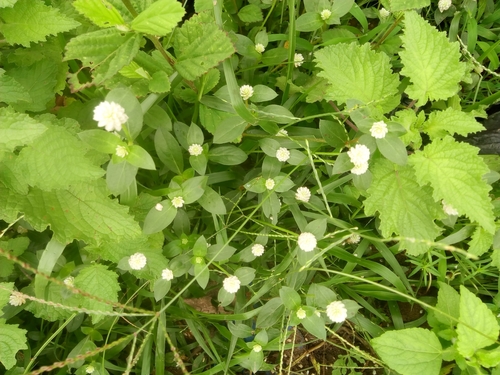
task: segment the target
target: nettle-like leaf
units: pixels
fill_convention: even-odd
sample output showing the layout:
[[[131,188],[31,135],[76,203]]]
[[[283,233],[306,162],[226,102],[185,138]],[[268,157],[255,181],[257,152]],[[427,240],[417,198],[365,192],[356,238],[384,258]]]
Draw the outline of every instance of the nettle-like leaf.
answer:
[[[118,11],[112,4],[105,0],[76,0],[72,4],[79,12],[89,19],[98,26],[103,27],[110,27],[116,25],[121,25],[126,24],[122,17]]]
[[[95,264],[84,268],[74,279],[75,287],[94,296],[110,302],[118,302],[118,291],[120,291],[120,287],[117,280],[118,276],[115,272],[108,270],[106,266],[98,264]],[[109,304],[89,298],[83,298],[82,307],[87,309],[108,312],[113,310],[113,307]],[[92,314],[92,321],[94,324],[104,318],[104,315]]]
[[[64,60],[78,59],[81,60],[84,67],[91,67],[94,79],[93,83],[97,85],[112,77],[122,68],[131,62],[139,50],[142,36],[134,33],[122,33],[114,28],[109,28],[80,35],[70,40],[66,46],[66,52]]]
[[[392,12],[408,10],[413,9],[418,9],[429,6],[430,4],[430,0],[388,0],[389,6],[389,10]]]
[[[444,32],[439,32],[419,15],[413,11],[405,12],[405,31],[402,38],[404,50],[399,53],[404,66],[400,73],[410,78],[412,84],[405,90],[409,97],[418,101],[419,106],[423,106],[429,100],[437,100],[446,99],[456,94],[459,89],[459,84],[465,73],[466,65],[460,61],[459,42],[450,43]]]
[[[469,247],[468,252],[479,257],[489,250],[493,242],[493,234],[487,231],[481,227],[477,227],[474,233],[470,242],[469,243]]]
[[[15,112],[11,107],[5,107],[0,109],[0,151],[13,151],[16,147],[28,144],[32,142],[44,132],[46,131],[47,127],[43,124],[25,114]]]
[[[17,361],[16,359],[16,355],[19,350],[28,349],[28,347],[26,344],[26,335],[27,331],[23,329],[18,328],[18,325],[5,324],[5,322],[2,318],[0,321],[0,361],[5,367],[7,369],[13,368]]]
[[[158,0],[141,13],[132,21],[131,26],[132,29],[143,33],[163,36],[171,32],[176,25],[181,21],[185,13],[185,11],[180,2],[173,0]]]
[[[23,85],[22,85],[12,77],[6,74],[4,70],[0,68],[0,102],[8,103],[14,103],[18,101],[23,101],[27,102],[31,101],[31,97]]]
[[[373,215],[377,210],[380,214],[380,228],[384,237],[390,237],[393,233],[410,239],[401,239],[401,248],[406,249],[410,255],[418,255],[427,251],[428,247],[425,243],[412,241],[411,238],[430,241],[434,240],[441,230],[433,221],[442,215],[439,205],[432,200],[432,190],[426,186],[422,187],[417,184],[413,170],[410,166],[399,167],[386,160],[378,160],[372,170],[373,178],[371,185],[368,191],[369,195],[365,202],[365,211],[367,215]]]
[[[423,131],[427,133],[432,139],[437,138],[442,138],[447,135],[460,134],[458,135],[466,136],[471,133],[474,133],[485,129],[480,123],[476,121],[474,115],[471,113],[466,113],[449,107],[444,111],[435,111],[430,114],[428,120],[423,125]]]
[[[2,287],[1,289],[0,287],[0,311],[5,306],[6,306],[9,300],[12,291],[14,287],[14,282],[9,282],[11,283],[0,283]],[[2,256],[2,264],[5,260]],[[3,242],[2,245],[3,247]]]
[[[18,0],[12,8],[6,8],[0,9],[0,17],[4,22],[0,24],[0,31],[10,44],[20,44],[26,47],[30,47],[30,42],[35,42],[46,41],[47,35],[55,35],[61,32],[65,32],[78,27],[80,23],[64,15],[54,8],[46,5],[40,0]]]
[[[326,78],[330,85],[327,90],[327,98],[344,104],[350,99],[355,99],[367,104],[372,102],[381,106],[384,112],[388,112],[399,104],[398,86],[399,82],[398,76],[392,72],[389,58],[386,54],[374,52],[369,44],[359,45],[355,43],[348,44],[340,43],[325,48],[315,53],[315,60],[322,71],[318,73],[318,76]]]
[[[433,197],[436,201],[442,200],[457,209],[460,214],[464,214],[481,225],[490,233],[496,232],[491,201],[488,195],[491,188],[481,177],[490,170],[478,155],[479,149],[468,144],[456,142],[452,137],[448,136],[441,140],[437,139],[420,151],[409,157],[409,163],[414,166],[417,179],[420,185],[430,184],[434,190]]]
[[[0,8],[13,7],[14,5],[18,0],[0,0]]]

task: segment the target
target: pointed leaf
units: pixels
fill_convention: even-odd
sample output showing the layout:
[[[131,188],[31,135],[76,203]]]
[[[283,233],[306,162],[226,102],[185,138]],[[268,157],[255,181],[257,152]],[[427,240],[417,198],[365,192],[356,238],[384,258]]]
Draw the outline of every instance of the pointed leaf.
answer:
[[[438,297],[438,301],[436,305],[436,308],[446,314],[446,315],[435,312],[436,319],[442,323],[451,326],[455,326],[456,322],[457,321],[451,318],[459,319],[459,315],[460,295],[454,288],[442,282],[438,282],[439,286]],[[452,318],[448,317],[451,316]]]
[[[427,133],[432,139],[437,138],[442,138],[447,135],[451,135],[458,134],[466,137],[468,134],[477,132],[485,129],[480,123],[476,121],[472,113],[467,113],[453,109],[450,107],[443,111],[434,111],[430,114],[428,120],[423,125],[423,131]]]
[[[31,101],[31,98],[25,87],[22,85],[12,77],[6,74],[4,70],[0,68],[0,102],[8,103],[14,103],[18,101],[23,101],[27,102]]]
[[[6,324],[0,320],[0,362],[4,365],[7,370],[15,366],[17,362],[16,355],[19,350],[28,349],[26,342],[27,341],[26,336],[27,331],[23,329],[18,328],[18,324],[14,325]]]
[[[11,107],[5,107],[0,109],[0,151],[13,151],[16,147],[31,143],[33,141],[44,132],[46,131],[47,127],[43,124],[25,114],[15,112]]]
[[[159,232],[166,228],[170,223],[174,220],[177,213],[177,209],[172,205],[170,199],[168,199],[158,203],[162,205],[162,209],[158,210],[157,206],[151,208],[144,221],[144,225],[143,230],[145,234],[151,234]]]
[[[129,163],[137,167],[150,170],[154,170],[156,169],[154,161],[150,154],[145,150],[141,147],[137,145],[131,145],[129,154],[126,158]]]
[[[72,4],[79,12],[91,20],[96,25],[104,28],[109,27],[116,25],[124,25],[125,22],[120,14],[116,8],[109,2],[105,0],[76,0]]]
[[[155,144],[155,148],[158,156],[168,169],[178,174],[182,174],[184,168],[182,150],[174,136],[170,132],[167,125],[162,125],[156,131],[154,140]]]
[[[406,148],[404,144],[398,136],[388,135],[380,139],[376,139],[377,147],[381,154],[394,163],[401,165],[405,165],[408,157]]]
[[[477,227],[472,237],[472,239],[469,243],[469,247],[468,252],[479,257],[485,253],[491,248],[493,241],[493,234],[488,232],[481,227]]]
[[[131,25],[132,29],[143,33],[161,36],[163,36],[171,32],[176,25],[181,21],[185,13],[185,11],[180,2],[173,0],[160,0],[149,5],[147,9],[142,12],[132,21]]]

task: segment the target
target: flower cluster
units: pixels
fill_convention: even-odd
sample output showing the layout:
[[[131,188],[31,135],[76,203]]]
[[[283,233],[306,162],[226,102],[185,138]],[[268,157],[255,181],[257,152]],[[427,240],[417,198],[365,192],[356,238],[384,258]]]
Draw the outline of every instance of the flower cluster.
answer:
[[[275,181],[271,178],[267,178],[265,182],[265,186],[267,190],[271,190],[273,189],[275,185]]]
[[[300,308],[296,311],[296,315],[299,319],[303,320],[302,319],[306,318],[307,314],[306,316],[306,311],[304,309]]]
[[[233,294],[237,292],[240,288],[241,283],[237,276],[229,276],[223,280],[223,287],[225,291],[231,294]]]
[[[343,302],[339,301],[334,301],[329,304],[326,308],[326,313],[329,319],[336,323],[340,323],[346,320],[347,316],[347,310]]]
[[[172,204],[175,208],[179,208],[183,207],[184,203],[184,201],[183,197],[179,196],[172,198],[171,202]]]
[[[252,254],[257,257],[262,256],[265,250],[264,246],[261,244],[254,244],[251,249]]]
[[[118,157],[123,158],[127,156],[128,156],[129,153],[128,150],[126,146],[118,145],[117,146],[115,152],[115,153]]]
[[[371,136],[378,139],[381,139],[385,137],[388,132],[388,128],[386,123],[383,121],[379,121],[374,123],[370,129]]]
[[[452,206],[448,204],[443,200],[442,202],[443,210],[447,215],[454,216],[458,216],[459,214],[457,210]]]
[[[170,268],[165,268],[162,272],[162,279],[169,281],[173,279],[174,277],[172,270],[168,269]]]
[[[441,13],[445,12],[447,10],[451,7],[452,3],[452,1],[450,0],[439,0],[438,5],[438,7]]]
[[[354,164],[354,168],[350,169],[352,173],[358,175],[364,174],[368,168],[368,162],[370,155],[370,150],[366,146],[361,144],[357,144],[357,145],[351,148],[347,153],[349,157],[351,162]]]
[[[247,100],[254,95],[254,90],[252,86],[248,85],[244,85],[240,87],[240,96],[241,96],[243,100]]]
[[[203,153],[203,149],[201,145],[197,144],[193,144],[189,146],[188,151],[191,156],[198,156],[202,154]]]
[[[20,306],[26,303],[26,299],[23,293],[15,291],[13,291],[10,296],[9,299],[9,304],[13,306]]]
[[[283,147],[280,147],[276,152],[276,158],[281,162],[286,162],[290,157],[290,151],[287,149]]]
[[[70,287],[74,287],[74,279],[75,281],[74,277],[70,276],[66,277],[63,281],[64,284]]]
[[[303,55],[299,53],[295,53],[294,58],[294,66],[297,67],[301,66],[303,63],[304,59]]]
[[[128,117],[123,107],[117,103],[113,102],[104,101],[94,108],[94,114],[93,119],[98,122],[98,127],[104,127],[108,131],[122,131],[122,125],[128,121]]]
[[[321,11],[320,14],[322,20],[326,21],[331,17],[332,13],[329,9],[325,9]]]
[[[383,20],[384,19],[390,16],[390,12],[386,9],[385,8],[381,8],[379,11],[380,16]]]
[[[140,270],[144,268],[146,266],[147,260],[146,256],[143,254],[138,252],[130,256],[128,262],[131,269],[136,270]]]
[[[304,232],[299,235],[298,240],[298,245],[300,249],[306,252],[310,252],[314,250],[317,244],[317,240],[315,236],[312,233],[308,232]]]
[[[263,44],[259,43],[258,43],[256,44],[255,45],[255,50],[259,53],[263,53],[265,50],[265,48]]]
[[[296,192],[295,197],[296,200],[304,202],[308,202],[311,196],[311,194],[310,190],[306,187],[299,187]]]

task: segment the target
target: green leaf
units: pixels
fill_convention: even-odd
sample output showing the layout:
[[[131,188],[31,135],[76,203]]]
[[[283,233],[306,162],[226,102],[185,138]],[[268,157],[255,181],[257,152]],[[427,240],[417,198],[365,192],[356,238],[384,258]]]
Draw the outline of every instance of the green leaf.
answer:
[[[248,267],[239,267],[235,272],[234,274],[240,281],[243,286],[249,285],[254,279],[255,277],[255,269]]]
[[[319,316],[318,316],[313,312],[312,314],[308,314],[304,319],[300,320],[301,323],[308,332],[322,340],[326,340],[326,332],[324,320]]]
[[[220,195],[211,188],[208,185],[205,189],[204,194],[199,198],[197,202],[207,211],[213,214],[222,215],[226,214],[226,208],[222,199]]]
[[[347,133],[344,127],[340,122],[336,121],[320,120],[319,124],[319,128],[322,136],[327,143],[332,146],[336,148],[341,148],[346,146],[347,138],[348,140]]]
[[[427,133],[432,139],[437,138],[442,138],[449,134],[449,135],[458,134],[466,137],[468,134],[477,132],[485,129],[480,123],[476,121],[473,113],[467,113],[449,107],[444,111],[434,111],[430,114],[428,120],[423,125],[423,131]]]
[[[17,352],[20,350],[28,349],[26,337],[27,330],[22,329],[18,328],[18,325],[5,324],[3,321],[0,321],[0,332],[3,332],[0,336],[0,362],[4,365],[7,370],[15,366],[17,362],[16,357]]]
[[[237,165],[243,163],[247,158],[247,154],[242,150],[236,147],[231,145],[222,146],[211,148],[208,154],[209,161],[224,165]]]
[[[493,234],[487,231],[481,227],[477,227],[473,234],[472,239],[469,243],[469,247],[468,252],[479,257],[485,253],[491,248],[493,241]]]
[[[388,9],[392,12],[408,10],[413,9],[418,9],[426,7],[430,5],[430,0],[387,0],[389,1],[390,9]]]
[[[287,308],[290,310],[294,310],[298,309],[301,305],[301,299],[298,293],[293,289],[289,287],[285,286],[284,286],[279,290],[279,294],[282,302],[285,306]]]
[[[138,170],[138,167],[135,166],[122,159],[121,161],[117,163],[113,160],[110,160],[107,167],[106,174],[106,181],[108,188],[112,194],[119,195],[127,191],[127,190],[134,181]]]
[[[456,322],[457,321],[451,318],[459,319],[460,294],[452,287],[442,282],[438,282],[439,286],[438,297],[438,301],[436,305],[436,308],[446,314],[452,317],[452,318],[440,313],[436,312],[435,313],[437,320],[446,325],[451,326],[455,326]]]
[[[320,28],[324,25],[324,21],[321,18],[320,14],[316,12],[309,12],[299,16],[296,21],[295,27],[297,31],[306,32],[311,32],[316,30]]]
[[[377,147],[381,154],[389,160],[397,164],[401,165],[405,165],[407,161],[408,157],[406,147],[399,137],[388,134],[386,137],[380,139],[376,139]]]
[[[170,289],[171,285],[171,281],[168,281],[163,279],[159,279],[154,282],[154,295],[155,299],[157,302],[164,298]]]
[[[19,83],[16,79],[6,74],[4,70],[0,68],[0,102],[8,103],[14,103],[20,101],[30,102],[31,98],[25,87]]]
[[[170,223],[174,220],[177,213],[177,209],[173,206],[172,207],[171,201],[168,199],[159,203],[162,207],[161,211],[155,207],[151,208],[144,221],[143,230],[145,234],[151,234],[159,232],[166,228]]]
[[[126,113],[128,117],[128,121],[125,125],[127,128],[131,138],[134,139],[140,134],[143,124],[143,113],[141,105],[134,94],[130,89],[126,88],[118,88],[110,91],[106,96],[106,100],[109,102],[114,102],[120,105],[124,108]],[[122,134],[127,135],[127,138],[129,138],[127,133],[122,132]]]
[[[14,5],[18,0],[0,0],[0,8],[13,7]]]
[[[35,42],[46,41],[47,35],[55,35],[59,33],[68,31],[77,27],[80,23],[68,17],[61,13],[56,9],[45,5],[43,1],[37,0],[18,0],[12,8],[6,8],[0,9],[0,17],[4,22],[0,24],[0,30],[9,44],[20,44],[26,47],[30,47],[30,42]]]
[[[395,331],[386,332],[379,337],[371,340],[371,344],[381,359],[393,369],[404,375],[439,375],[442,361],[442,347],[436,335],[432,332],[428,330],[420,328],[411,328]]]
[[[109,154],[114,154],[118,145],[122,143],[119,137],[112,133],[105,131],[101,129],[94,129],[92,130],[88,130],[78,133],[78,137],[85,143],[89,146],[98,151]]]
[[[218,262],[227,260],[236,252],[236,248],[229,246],[225,244],[216,244],[209,247],[205,257],[209,260],[216,261]]]
[[[178,174],[182,174],[184,168],[182,150],[174,136],[170,132],[167,125],[162,125],[156,131],[154,140],[155,144],[155,148],[158,156],[168,169]]]
[[[492,350],[485,350],[481,349],[477,351],[475,356],[478,360],[478,361],[481,366],[489,368],[497,366],[500,362],[500,348],[496,347],[498,348],[496,348]],[[494,374],[493,371],[492,374]]]
[[[153,159],[149,153],[141,147],[137,145],[132,145],[130,148],[129,154],[126,159],[129,163],[139,168],[151,170],[155,170],[156,168]]]
[[[182,19],[185,13],[185,11],[181,4],[175,0],[160,0],[149,5],[147,9],[141,13],[132,21],[131,26],[132,29],[143,33],[161,36],[164,36],[172,31]]]
[[[486,347],[495,343],[499,333],[499,327],[495,316],[482,301],[461,284],[460,289],[461,298],[460,299],[460,319],[456,330],[458,338],[457,343],[458,352],[465,357],[472,357],[477,350]]]
[[[117,280],[118,276],[115,272],[108,270],[106,266],[98,264],[88,266],[84,267],[76,277],[74,281],[75,287],[98,298],[111,302],[118,302],[118,291],[120,291],[120,287]],[[112,311],[113,307],[109,304],[88,298],[82,298],[82,307],[87,309],[106,312]],[[92,314],[92,322],[95,324],[104,318],[104,315]]]
[[[495,227],[491,201],[488,195],[491,188],[481,177],[490,170],[477,154],[479,149],[468,144],[456,142],[452,137],[448,136],[441,140],[436,139],[422,150],[417,152],[409,158],[410,164],[414,166],[417,179],[420,185],[430,184],[434,190],[433,194],[434,200],[444,200],[456,209],[461,214],[467,215],[470,219],[478,222],[486,230],[491,233],[495,233]]]
[[[256,323],[256,328],[268,328],[272,326],[276,323],[281,319],[284,312],[285,308],[280,298],[273,298],[267,302],[262,308],[259,312]]]
[[[109,2],[105,0],[76,0],[72,4],[78,11],[89,19],[98,26],[103,28],[118,25],[124,25],[125,22],[120,14],[116,8]]]
[[[460,61],[461,56],[458,42],[450,43],[446,34],[438,31],[414,11],[405,12],[405,31],[402,37],[404,51],[399,52],[404,67],[401,71],[402,75],[408,76],[412,84],[405,89],[409,97],[418,101],[419,106],[425,105],[429,99],[434,100],[446,99],[456,94],[459,89],[459,84],[465,73],[466,65]]]
[[[200,263],[196,263],[194,266],[194,275],[197,282],[202,289],[205,289],[209,281],[210,277],[210,273],[208,268],[204,262]]]
[[[198,176],[189,179],[182,183],[182,197],[184,198],[185,204],[189,204],[193,203],[199,199],[204,193],[208,178],[207,176]]]
[[[37,271],[43,274],[50,276],[58,260],[65,248],[66,244],[61,243],[56,240],[51,239],[43,251],[38,264]],[[35,277],[34,290],[35,288],[35,296],[38,298],[45,298],[45,289],[48,283],[47,279],[38,274]]]
[[[170,91],[170,82],[169,77],[167,73],[163,71],[158,71],[153,74],[151,79],[149,82],[148,86],[151,92],[158,93],[165,93]]]
[[[0,109],[0,151],[12,151],[17,147],[29,144],[46,131],[47,127],[43,124],[25,114],[15,112],[11,107],[5,107]]]
[[[278,94],[272,89],[267,86],[261,85],[256,85],[252,88],[254,88],[254,93],[250,99],[250,101],[255,103],[259,102],[263,102],[272,100],[278,96]]]
[[[373,179],[368,191],[369,195],[365,202],[365,213],[372,216],[378,210],[381,221],[380,228],[384,237],[390,237],[393,233],[410,239],[401,239],[401,249],[407,249],[411,255],[423,254],[430,246],[417,240],[433,241],[440,232],[440,228],[433,221],[441,215],[441,207],[432,200],[432,190],[428,186],[420,187],[415,180],[415,174],[410,166],[399,167],[386,160],[378,160],[372,169]]]
[[[374,52],[369,44],[359,45],[355,43],[347,44],[343,43],[329,46],[315,53],[316,61],[322,71],[318,73],[318,76],[326,78],[330,85],[327,90],[327,100],[331,99],[345,104],[349,99],[356,99],[368,104],[374,102],[382,107],[384,112],[392,110],[399,102],[398,87],[399,83],[398,76],[392,72],[389,58],[386,54]]]
[[[14,282],[9,282],[11,283],[0,283],[2,287],[1,289],[0,287],[0,310],[2,310],[4,306],[6,306],[9,301],[11,293],[14,287]],[[2,258],[2,262],[6,261]]]
[[[246,128],[248,124],[245,120],[238,116],[234,116],[224,119],[223,121],[216,125],[213,143],[218,144],[233,142],[240,138],[243,132]]]
[[[248,23],[259,22],[263,21],[263,15],[262,11],[260,7],[254,4],[250,4],[241,8],[239,12],[238,11],[238,16],[243,22]]]
[[[324,308],[333,301],[337,300],[336,294],[330,289],[324,286],[319,284],[314,283],[310,285],[310,286],[306,295],[306,301],[308,306],[314,306]]]

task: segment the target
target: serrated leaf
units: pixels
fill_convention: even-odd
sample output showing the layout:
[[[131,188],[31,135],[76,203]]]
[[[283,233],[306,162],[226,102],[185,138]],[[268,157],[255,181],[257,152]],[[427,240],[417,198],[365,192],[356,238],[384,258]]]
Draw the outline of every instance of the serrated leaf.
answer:
[[[430,114],[428,120],[423,125],[423,131],[427,133],[432,139],[437,138],[442,138],[447,135],[460,134],[458,135],[466,136],[471,133],[474,133],[485,129],[480,123],[476,121],[472,113],[466,113],[449,107],[444,111],[435,111]]]
[[[499,334],[499,327],[495,316],[482,301],[461,284],[460,289],[461,298],[460,299],[460,320],[457,326],[457,348],[459,353],[465,357],[471,357],[477,350],[485,347],[494,344]]]
[[[372,169],[373,179],[368,191],[369,195],[365,202],[365,211],[367,215],[373,215],[377,210],[380,214],[380,228],[384,237],[390,237],[393,233],[410,239],[401,239],[401,248],[406,249],[412,255],[419,255],[428,250],[429,246],[417,240],[433,241],[440,232],[440,228],[433,221],[440,216],[440,206],[435,203],[431,197],[432,191],[428,186],[420,187],[415,180],[415,174],[410,166],[398,167],[386,160],[378,160]],[[418,241],[410,240],[414,238]]]
[[[6,324],[0,321],[0,332],[2,333],[0,336],[0,362],[4,365],[6,369],[12,368],[17,362],[16,355],[19,350],[28,349],[26,342],[26,335],[27,331],[23,329],[18,328],[18,324],[14,325]]]
[[[442,347],[437,336],[431,331],[421,328],[412,328],[395,331],[386,332],[380,336],[371,340],[371,344],[381,359],[393,369],[405,375],[439,375],[442,361]]]
[[[456,322],[457,321],[451,318],[459,319],[459,315],[460,295],[455,289],[447,284],[438,281],[439,286],[438,297],[438,301],[436,305],[436,308],[449,316],[444,315],[437,312],[435,312],[436,319],[442,323],[451,326],[455,326]],[[452,318],[448,317],[451,316]]]
[[[126,23],[116,8],[109,2],[105,0],[76,0],[72,4],[79,12],[89,19],[98,26],[103,27],[110,27],[116,25],[122,25]]]
[[[20,44],[26,47],[30,47],[30,42],[35,42],[46,41],[47,35],[55,35],[61,32],[65,32],[78,27],[80,23],[66,16],[53,7],[47,6],[41,0],[18,0],[12,8],[6,8],[0,9],[0,17],[5,22],[0,24],[0,30],[9,44]]]
[[[460,61],[459,42],[449,43],[446,33],[438,31],[419,15],[413,11],[407,11],[405,15],[405,31],[402,37],[404,51],[399,52],[404,67],[400,73],[410,78],[411,84],[405,90],[409,97],[418,101],[419,106],[425,105],[429,99],[434,100],[446,99],[456,94],[459,89],[459,83],[464,75],[466,65]]]
[[[388,112],[399,104],[398,87],[399,83],[398,76],[392,72],[389,58],[386,54],[373,52],[369,44],[359,45],[355,43],[347,44],[342,43],[329,46],[315,53],[315,60],[322,71],[318,73],[318,76],[326,78],[330,85],[327,89],[327,97],[344,104],[350,99],[357,99],[366,104],[373,102],[383,108],[384,112]]]
[[[14,103],[20,101],[30,102],[31,98],[29,94],[23,85],[22,85],[12,77],[6,74],[4,70],[0,68],[0,102],[8,103]]]
[[[477,227],[474,233],[470,242],[469,243],[469,247],[468,252],[479,257],[485,253],[491,248],[493,241],[493,234],[487,231],[481,227]]]
[[[118,302],[118,291],[120,291],[120,287],[117,280],[118,276],[115,272],[109,271],[105,265],[96,264],[83,268],[80,273],[74,279],[75,287],[94,296],[110,302]],[[109,304],[89,298],[82,298],[82,307],[87,309],[108,312],[113,310],[113,307]],[[92,322],[95,324],[105,317],[103,315],[93,314],[92,317]]]
[[[44,132],[46,131],[47,127],[43,124],[25,114],[15,112],[11,107],[5,107],[0,109],[0,151],[13,151],[16,147],[28,144],[32,142]]]
[[[14,5],[18,0],[0,0],[0,8],[13,7]]]
[[[433,195],[435,200],[444,200],[461,214],[467,215],[471,220],[476,221],[490,233],[495,233],[495,227],[491,201],[488,194],[491,188],[481,177],[490,170],[477,154],[479,149],[468,144],[456,142],[452,137],[448,136],[441,140],[437,139],[420,151],[409,157],[409,163],[414,166],[417,179],[420,185],[430,184],[434,190]]]
[[[389,1],[390,9],[388,9],[392,12],[408,10],[413,9],[418,9],[429,6],[430,4],[430,0],[387,0]]]
[[[153,74],[150,81],[149,82],[148,86],[151,91],[155,93],[165,93],[170,91],[170,83],[168,74],[163,71],[158,71]]]
[[[10,297],[12,289],[13,291],[14,283],[12,282],[8,283],[0,283],[2,287],[1,289],[0,287],[0,311],[2,310],[4,306],[8,304]],[[2,257],[2,261],[0,263],[2,263],[6,261],[7,260]],[[3,246],[3,242],[1,242],[2,244]]]
[[[181,21],[185,13],[185,11],[180,2],[173,0],[160,0],[149,5],[147,9],[142,12],[132,21],[131,25],[132,29],[143,33],[161,36],[165,35],[172,31],[175,26]]]

